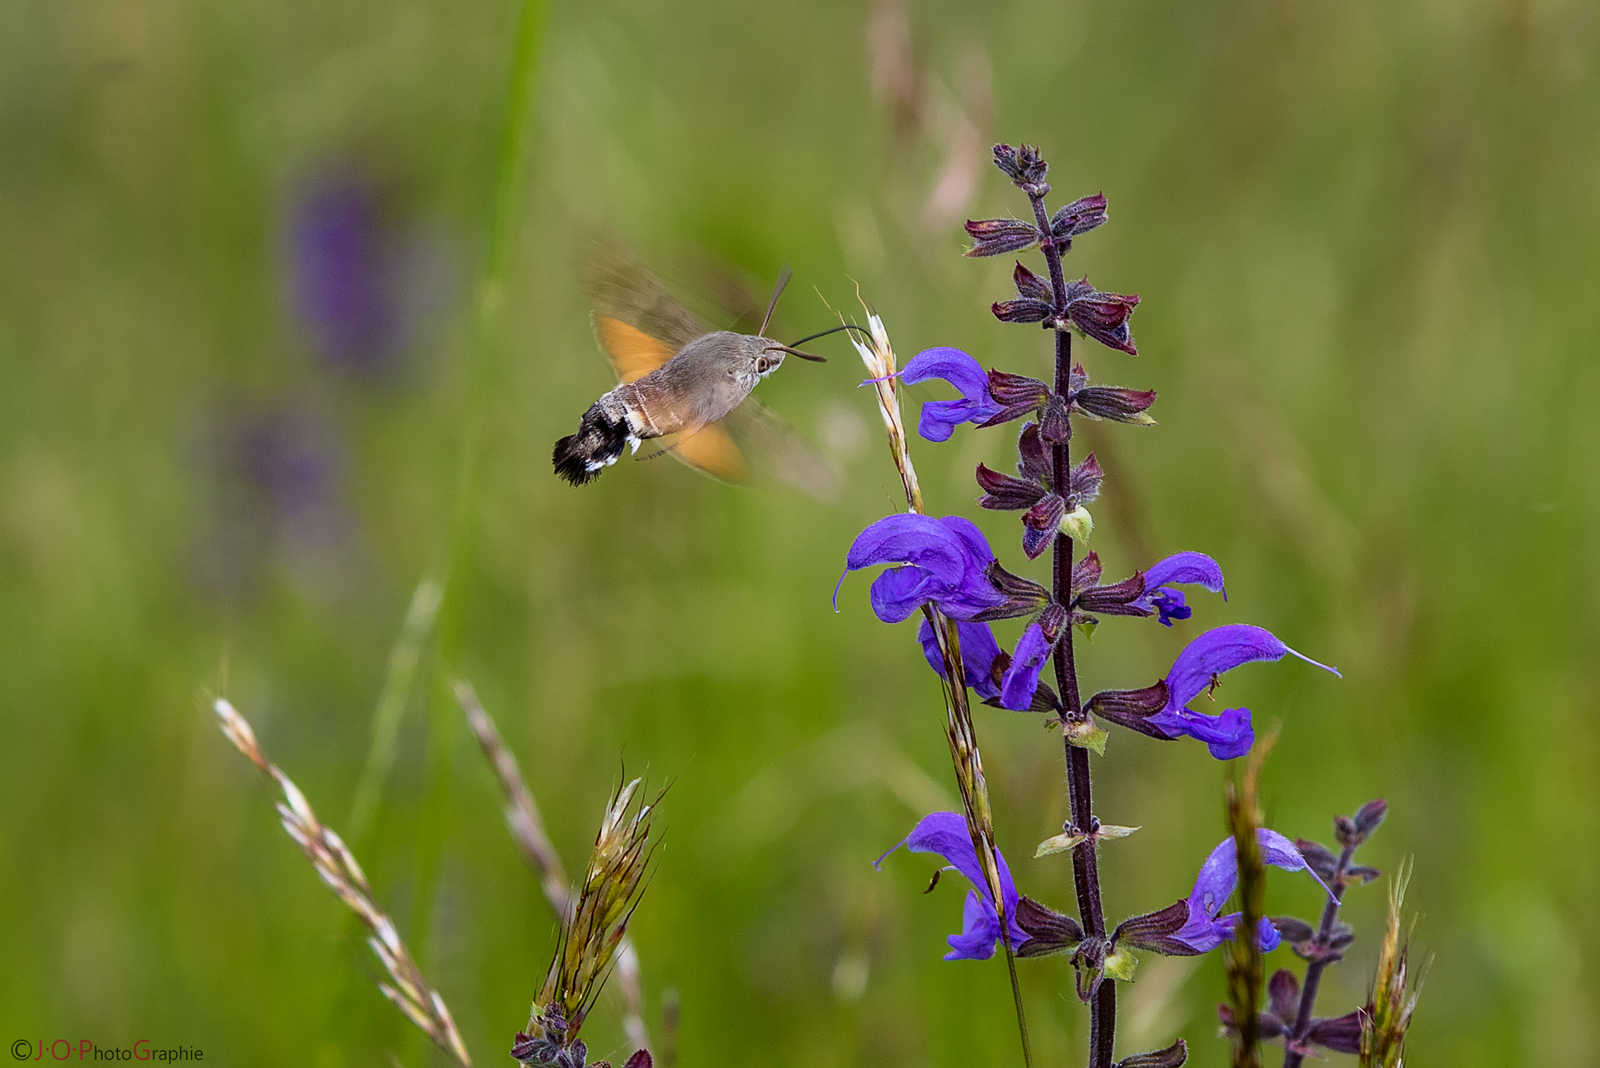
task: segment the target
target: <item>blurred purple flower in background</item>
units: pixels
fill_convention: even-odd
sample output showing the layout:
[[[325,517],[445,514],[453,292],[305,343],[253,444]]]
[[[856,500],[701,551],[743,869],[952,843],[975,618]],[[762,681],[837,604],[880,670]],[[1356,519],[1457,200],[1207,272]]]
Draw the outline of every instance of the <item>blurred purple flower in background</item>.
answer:
[[[1196,955],[1204,953],[1233,938],[1240,913],[1220,917],[1217,915],[1235,887],[1238,877],[1236,841],[1230,836],[1222,841],[1209,855],[1201,868],[1188,901],[1188,920],[1182,928],[1170,937]],[[1264,862],[1287,871],[1305,870],[1332,896],[1332,892],[1307,863],[1293,843],[1281,834],[1265,828],[1256,831]],[[1258,944],[1264,953],[1277,947],[1281,939],[1279,932],[1267,918],[1262,917],[1257,928]]]
[[[291,198],[285,237],[290,303],[322,361],[336,370],[373,377],[395,371],[405,350],[416,342],[421,325],[443,306],[454,287],[452,263],[442,241],[428,238],[414,222],[395,218],[390,206],[392,198],[379,182],[359,166],[346,163],[326,166],[301,182]]]
[[[340,369],[359,372],[381,371],[397,354],[399,337],[391,240],[376,186],[350,167],[325,172],[308,182],[292,206],[288,235],[293,306],[324,359]]]
[[[990,893],[964,818],[953,812],[935,812],[922,819],[907,838],[880,857],[875,866],[903,845],[913,852],[933,853],[940,856],[970,881],[976,889],[969,890],[965,901],[962,934],[947,937],[951,949],[944,960],[983,960],[992,957],[1001,935],[999,916]],[[1010,940],[1013,950],[1029,937],[1015,925],[1018,897],[1007,863],[996,848],[995,854],[1006,914],[1010,918]]]
[[[251,586],[268,560],[280,561],[296,585],[323,596],[342,588],[352,573],[346,556],[357,521],[345,503],[343,485],[346,451],[335,426],[307,404],[274,405],[222,406],[206,433],[202,445],[208,477],[208,522],[199,563],[201,582],[236,597]]]

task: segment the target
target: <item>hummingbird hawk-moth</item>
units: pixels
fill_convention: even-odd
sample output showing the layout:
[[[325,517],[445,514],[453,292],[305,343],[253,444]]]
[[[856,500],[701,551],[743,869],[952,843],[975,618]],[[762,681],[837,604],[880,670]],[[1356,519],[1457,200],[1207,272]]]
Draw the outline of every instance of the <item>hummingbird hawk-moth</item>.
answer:
[[[574,485],[588,484],[629,449],[636,453],[647,440],[658,447],[645,458],[666,454],[719,480],[736,483],[750,481],[753,464],[818,497],[830,493],[834,475],[825,460],[791,427],[750,395],[758,382],[781,366],[787,354],[823,363],[823,358],[799,350],[796,345],[785,345],[764,335],[790,272],[782,271],[760,328],[752,335],[707,328],[614,236],[594,233],[580,256],[579,277],[590,303],[597,342],[613,366],[620,383],[585,411],[577,431],[556,441],[552,458],[556,475]]]

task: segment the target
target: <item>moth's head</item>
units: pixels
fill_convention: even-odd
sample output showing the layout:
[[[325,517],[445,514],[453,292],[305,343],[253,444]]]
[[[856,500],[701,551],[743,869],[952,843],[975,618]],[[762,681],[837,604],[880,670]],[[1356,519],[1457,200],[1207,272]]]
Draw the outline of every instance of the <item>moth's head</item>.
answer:
[[[775,370],[781,365],[787,355],[793,355],[812,362],[826,362],[825,358],[798,349],[764,337],[754,336],[749,339],[753,345],[752,360],[755,373],[762,378]]]
[[[759,377],[764,377],[777,369],[783,362],[787,353],[781,343],[757,336],[751,338],[752,344],[751,360],[754,373]]]

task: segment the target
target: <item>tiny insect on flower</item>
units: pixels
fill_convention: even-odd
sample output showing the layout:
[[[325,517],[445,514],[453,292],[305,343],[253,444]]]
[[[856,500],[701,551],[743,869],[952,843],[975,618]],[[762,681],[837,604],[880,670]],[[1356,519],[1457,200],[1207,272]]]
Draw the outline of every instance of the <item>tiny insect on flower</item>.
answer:
[[[881,869],[882,861],[904,845],[911,852],[933,853],[941,857],[970,881],[975,889],[969,890],[964,904],[962,933],[946,939],[952,950],[944,956],[946,960],[983,960],[992,957],[1001,935],[1000,920],[964,819],[959,813],[935,812],[923,818],[906,838],[888,851],[873,864]],[[1002,891],[1002,901],[1008,918],[1017,915],[1018,895],[1006,862],[997,849],[995,853]],[[1028,938],[1016,924],[1010,924],[1010,940],[1013,950]]]
[[[1218,913],[1233,891],[1238,879],[1235,838],[1229,836],[1215,847],[1202,865],[1188,900],[1188,920],[1182,928],[1170,937],[1189,951],[1174,955],[1197,955],[1210,951],[1234,936],[1239,913],[1219,917]],[[1332,892],[1306,862],[1292,841],[1271,829],[1261,828],[1255,832],[1265,863],[1287,871],[1307,871],[1332,898]],[[1263,917],[1257,929],[1258,944],[1263,952],[1269,952],[1280,943],[1282,937],[1270,921]]]
[[[1186,706],[1210,686],[1214,677],[1241,665],[1259,661],[1277,661],[1289,654],[1338,676],[1338,670],[1296,652],[1265,629],[1245,624],[1230,624],[1209,630],[1189,643],[1175,661],[1167,676],[1168,700],[1164,710],[1144,720],[1150,726],[1163,732],[1169,739],[1186,735],[1206,742],[1213,758],[1232,759],[1248,752],[1255,740],[1249,708],[1225,709],[1219,716],[1198,712]]]

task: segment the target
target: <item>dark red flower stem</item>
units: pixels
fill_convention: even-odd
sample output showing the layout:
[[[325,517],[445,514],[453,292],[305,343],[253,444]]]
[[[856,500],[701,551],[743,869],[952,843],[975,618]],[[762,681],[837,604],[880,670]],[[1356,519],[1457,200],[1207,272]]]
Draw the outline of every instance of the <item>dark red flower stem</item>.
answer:
[[[1325,905],[1315,944],[1324,953],[1308,965],[1297,1014],[1284,1060],[1284,1068],[1300,1068],[1304,1055],[1295,1051],[1293,1045],[1302,1045],[1312,1026],[1314,1007],[1323,971],[1340,958],[1340,954],[1329,952],[1329,942],[1346,887],[1346,873],[1357,845],[1351,843],[1343,848],[1331,887],[1334,895]]]
[[[1106,933],[1094,839],[1090,839],[1073,850],[1073,870],[1081,922],[1089,939],[1105,940]],[[1063,741],[1072,824],[1082,833],[1091,833],[1098,824],[1093,814],[1091,770],[1088,749]],[[1116,1019],[1115,981],[1102,980],[1090,1006],[1090,1068],[1112,1067]],[[1053,659],[1057,685],[1068,719],[1081,716],[1082,707],[1076,672],[1072,626],[1068,625],[1055,647]],[[1050,233],[1050,222],[1041,194],[1030,196],[1037,223],[1045,237],[1040,245],[1048,263],[1057,318],[1065,316],[1067,300],[1061,253]],[[1073,540],[1058,531],[1053,545],[1053,596],[1059,605],[1070,606],[1074,550]],[[1071,336],[1067,330],[1056,329],[1055,392],[1065,399],[1070,392]],[[1071,471],[1069,441],[1053,444],[1052,490],[1065,495]]]

